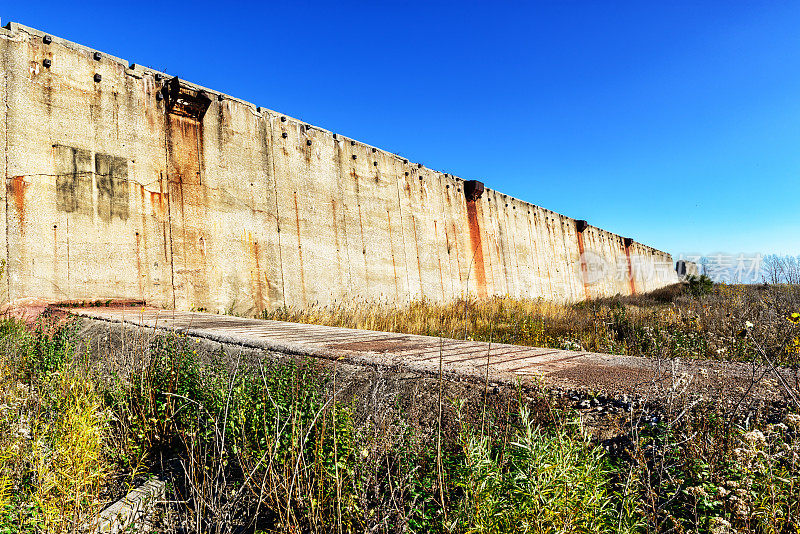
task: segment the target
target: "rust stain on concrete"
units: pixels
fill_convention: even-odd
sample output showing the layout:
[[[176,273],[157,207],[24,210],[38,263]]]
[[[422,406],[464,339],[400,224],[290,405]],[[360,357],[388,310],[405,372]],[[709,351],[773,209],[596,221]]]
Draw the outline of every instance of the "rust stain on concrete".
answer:
[[[583,287],[586,300],[590,299],[590,294],[588,276],[588,267],[586,262],[586,258],[583,232],[586,227],[581,228],[581,223],[585,223],[585,221],[576,221],[576,231],[580,262],[580,268],[582,277]]]
[[[153,214],[163,219],[164,212],[163,197],[162,193],[158,192],[150,192],[149,195],[151,207],[154,209]]]
[[[627,274],[629,285],[630,295],[636,295],[636,290],[635,279],[633,274],[632,263],[630,252],[630,246],[632,243],[632,239],[628,238],[623,238],[623,245],[626,257],[627,269]]]
[[[482,232],[478,218],[477,207],[477,201],[468,199],[466,203],[468,224],[471,249],[472,264],[474,269],[478,298],[487,298],[486,277],[482,241]]]
[[[260,259],[260,247],[258,241],[252,238],[252,237],[248,232],[248,242],[250,246],[250,253],[253,263],[251,270],[251,283],[253,287],[255,310],[259,315],[264,309],[264,303],[262,281]]]
[[[139,288],[139,294],[144,295],[143,279],[143,275],[141,257],[140,233],[138,231],[135,233],[136,251],[137,273],[138,284]]]
[[[454,250],[454,255],[455,255],[457,271],[459,287],[460,287],[463,280],[462,273],[461,258],[461,254],[459,248],[459,234],[457,230],[455,221],[451,221],[451,226],[452,246]]]
[[[25,233],[26,203],[26,189],[29,185],[26,181],[24,176],[14,176],[11,180],[10,186],[12,194],[14,198],[14,202],[19,222],[21,235]]]
[[[203,230],[208,227],[209,198],[207,188],[202,184],[203,161],[203,129],[201,121],[205,110],[205,101],[200,93],[188,90],[174,77],[169,83],[168,107],[165,124],[169,189],[172,193],[166,201],[174,201],[175,206],[170,206],[170,220],[173,251],[172,261],[175,277],[176,301],[182,306],[191,307],[204,306],[209,300],[210,289],[208,273],[201,249]],[[175,243],[177,236],[180,243]]]
[[[422,272],[421,261],[419,251],[419,241],[417,233],[417,226],[416,219],[412,217],[412,222],[414,233],[414,240],[416,248],[416,257],[419,277],[420,285],[420,295],[424,295],[423,276]]]
[[[334,232],[334,244],[336,251],[337,282],[341,285],[342,277],[342,267],[341,246],[339,232],[339,221],[337,211],[337,204],[336,199],[331,199],[332,214],[333,220],[332,224]]]
[[[7,154],[9,168],[28,177],[6,176],[9,256],[24,268],[9,287],[9,294],[62,298],[88,298],[98,294],[150,299],[153,304],[180,308],[202,307],[246,313],[278,302],[285,293],[296,298],[288,304],[301,305],[300,295],[327,305],[353,296],[368,300],[388,297],[394,284],[396,300],[452,298],[457,286],[480,298],[498,294],[535,294],[558,301],[576,301],[587,295],[580,288],[582,273],[568,267],[578,247],[569,227],[575,221],[491,191],[471,198],[465,181],[330,133],[227,96],[139,67],[132,72],[114,58],[104,58],[102,80],[91,82],[98,65],[81,45],[55,40],[47,50],[55,65],[70,65],[69,75],[59,68],[40,70],[35,81],[26,68],[31,60],[42,63],[41,49],[34,58],[29,53],[41,40],[39,33],[13,24],[0,31],[0,69],[6,72],[10,107],[0,109],[0,115],[15,134],[15,148]],[[616,292],[648,291],[677,281],[669,255],[634,243],[626,252],[630,264],[658,262],[661,271],[632,280],[626,285],[604,280],[591,287],[594,297]],[[584,254],[622,258],[613,234],[594,228],[583,240]],[[44,248],[36,241],[58,221],[57,246]],[[513,213],[527,207],[534,220],[527,236]],[[286,253],[294,247],[290,212],[293,190],[299,255]],[[61,275],[70,278],[82,281],[59,289],[51,282]],[[60,255],[69,255],[70,235],[77,238],[66,273]],[[249,262],[253,263],[253,290],[247,287]],[[252,257],[248,259],[246,236],[253,235]],[[396,175],[401,181],[393,188],[386,177]],[[228,282],[244,279],[245,291]],[[259,190],[242,186],[263,180]],[[280,275],[279,290],[269,280]],[[414,280],[415,250],[418,280]]]
[[[445,292],[444,279],[442,267],[441,257],[439,244],[438,229],[437,220],[434,219],[434,233],[436,248],[439,275],[441,291],[442,299],[445,300]]]

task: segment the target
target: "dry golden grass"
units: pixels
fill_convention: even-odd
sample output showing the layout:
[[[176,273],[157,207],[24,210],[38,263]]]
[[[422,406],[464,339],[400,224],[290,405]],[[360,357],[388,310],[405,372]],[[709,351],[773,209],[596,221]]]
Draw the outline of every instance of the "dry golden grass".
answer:
[[[108,416],[101,396],[82,365],[74,365],[43,374],[30,382],[20,373],[26,358],[34,359],[41,356],[41,346],[32,346],[32,336],[20,328],[18,335],[13,338],[14,347],[5,346],[0,353],[0,511],[4,525],[16,525],[22,532],[33,526],[43,532],[73,532],[96,514],[105,503],[100,498],[101,490],[112,470],[106,456],[106,435],[108,428]],[[62,350],[58,357],[69,358]]]
[[[752,339],[771,346],[782,344],[786,347],[782,356],[783,363],[792,363],[791,338],[785,338],[792,326],[789,321],[792,312],[800,312],[800,288],[793,286],[770,286],[718,285],[707,295],[693,297],[685,286],[677,285],[644,295],[593,300],[570,305],[548,302],[541,299],[518,299],[503,297],[442,303],[416,301],[403,306],[382,302],[357,301],[329,306],[312,306],[305,308],[281,308],[263,313],[264,318],[294,322],[535,346],[653,357],[709,358],[749,360],[755,357]],[[748,322],[754,324],[749,342],[740,335]]]

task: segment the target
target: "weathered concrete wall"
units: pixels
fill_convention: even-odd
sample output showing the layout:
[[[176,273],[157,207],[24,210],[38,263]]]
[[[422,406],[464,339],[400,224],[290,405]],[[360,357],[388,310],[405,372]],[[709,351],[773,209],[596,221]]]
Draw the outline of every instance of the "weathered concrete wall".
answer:
[[[0,167],[6,178],[5,197],[0,204],[6,265],[3,271],[2,301],[31,295],[59,299],[138,298],[156,305],[186,309],[198,308],[252,314],[266,308],[378,299],[402,302],[423,297],[434,300],[501,294],[567,301],[650,290],[677,281],[670,255],[488,189],[477,195],[471,182],[412,163],[403,158],[236,99],[169,77],[11,22],[1,35],[0,129],[5,137]]]
[[[700,272],[699,265],[695,262],[681,259],[677,261],[675,269],[677,275],[680,280],[685,280],[692,276],[699,276]]]

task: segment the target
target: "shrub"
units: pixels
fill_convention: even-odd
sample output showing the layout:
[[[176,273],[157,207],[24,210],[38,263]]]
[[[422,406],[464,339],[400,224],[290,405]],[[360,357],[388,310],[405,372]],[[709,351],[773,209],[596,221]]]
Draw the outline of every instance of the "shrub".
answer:
[[[487,438],[468,433],[462,437],[465,454],[464,476],[458,482],[466,494],[460,507],[460,519],[467,532],[501,533],[506,532],[633,532],[639,526],[634,516],[635,507],[630,497],[615,495],[612,484],[612,470],[602,449],[592,446],[588,439],[576,430],[577,423],[566,424],[549,433],[533,426],[527,408],[520,411],[521,424],[510,443],[506,447]]]
[[[0,533],[41,531],[50,532],[74,532],[103,506],[100,494],[111,468],[106,455],[108,418],[106,409],[94,383],[75,353],[74,329],[44,318],[30,331],[22,324],[7,320],[0,325],[0,340],[4,347],[0,355]]]
[[[710,294],[713,290],[714,285],[711,279],[704,275],[697,276],[695,275],[689,275],[687,278],[689,293],[693,296],[697,298]]]

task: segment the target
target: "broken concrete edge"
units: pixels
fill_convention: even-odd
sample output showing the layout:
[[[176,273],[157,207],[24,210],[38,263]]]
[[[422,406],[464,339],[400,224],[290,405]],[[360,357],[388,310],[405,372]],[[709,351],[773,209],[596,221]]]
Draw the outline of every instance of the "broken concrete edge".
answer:
[[[106,533],[115,534],[128,531],[132,527],[139,531],[136,523],[146,519],[152,512],[155,505],[165,500],[166,490],[166,483],[156,477],[152,477],[143,484],[130,491],[126,496],[105,508],[95,519],[85,526],[82,530],[86,532]]]
[[[93,308],[102,307],[140,307],[145,304],[143,300],[115,298],[66,300],[46,299],[35,297],[22,297],[3,303],[0,307],[0,319],[12,319],[21,321],[32,326],[45,312],[65,315],[67,312],[62,308],[89,307]]]

